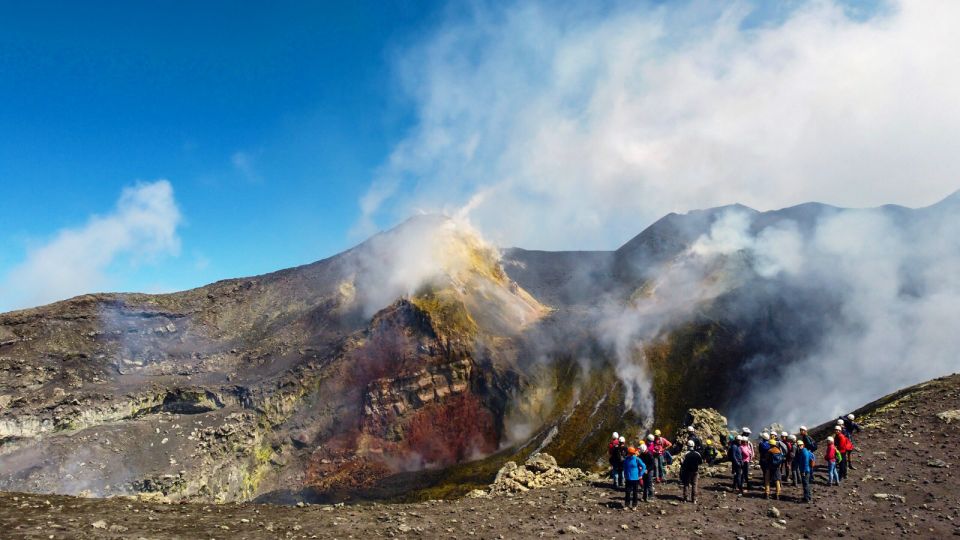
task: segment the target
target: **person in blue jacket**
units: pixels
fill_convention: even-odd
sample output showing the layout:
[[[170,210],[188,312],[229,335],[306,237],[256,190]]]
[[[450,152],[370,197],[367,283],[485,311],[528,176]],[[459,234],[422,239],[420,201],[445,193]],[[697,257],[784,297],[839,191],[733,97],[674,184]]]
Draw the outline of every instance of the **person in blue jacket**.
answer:
[[[631,446],[627,450],[627,455],[623,462],[623,468],[625,480],[625,490],[624,509],[631,508],[636,508],[638,501],[640,480],[642,476],[646,474],[646,467],[643,462],[638,457],[636,448]]]
[[[812,501],[811,483],[815,462],[815,456],[810,450],[806,448],[803,440],[798,440],[797,443],[798,448],[795,454],[793,464],[799,472],[803,489],[803,501],[808,503]]]

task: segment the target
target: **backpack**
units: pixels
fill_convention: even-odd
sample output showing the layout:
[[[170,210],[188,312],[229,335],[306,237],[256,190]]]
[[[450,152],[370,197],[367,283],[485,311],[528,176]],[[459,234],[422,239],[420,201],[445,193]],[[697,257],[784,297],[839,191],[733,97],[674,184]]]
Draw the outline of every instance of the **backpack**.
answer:
[[[772,445],[768,451],[769,458],[772,465],[777,466],[781,465],[784,461],[785,457],[779,445]]]

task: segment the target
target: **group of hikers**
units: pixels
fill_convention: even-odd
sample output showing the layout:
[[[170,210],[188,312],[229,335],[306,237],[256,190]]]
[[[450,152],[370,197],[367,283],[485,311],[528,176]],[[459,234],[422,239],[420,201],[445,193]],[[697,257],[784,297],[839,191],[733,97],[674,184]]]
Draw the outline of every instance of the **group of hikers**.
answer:
[[[750,427],[743,427],[739,434],[730,433],[722,443],[709,439],[703,442],[692,425],[686,428],[686,442],[680,452],[675,452],[675,446],[657,430],[648,434],[634,446],[628,445],[626,438],[615,431],[608,446],[609,459],[614,487],[624,489],[624,509],[636,508],[639,500],[648,501],[655,497],[655,485],[665,482],[667,467],[676,459],[680,460],[678,480],[683,490],[682,501],[696,503],[700,467],[726,461],[731,462],[732,490],[738,496],[744,496],[747,490],[752,488],[751,471],[755,464],[760,468],[765,498],[780,499],[782,483],[790,482],[792,486],[802,485],[802,501],[811,503],[813,476],[818,445],[809,434],[806,426],[800,426],[797,434],[791,434],[785,431],[765,430],[754,441]],[[831,435],[826,438],[822,455],[827,471],[826,486],[839,485],[853,468],[852,457],[854,450],[853,436],[861,430],[852,413],[838,418]]]

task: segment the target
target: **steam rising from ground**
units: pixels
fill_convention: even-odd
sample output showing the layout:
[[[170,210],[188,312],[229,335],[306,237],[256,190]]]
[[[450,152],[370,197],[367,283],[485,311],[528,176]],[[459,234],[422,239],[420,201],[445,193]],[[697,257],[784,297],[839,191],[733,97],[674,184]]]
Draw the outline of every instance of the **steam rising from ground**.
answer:
[[[743,253],[760,280],[771,280],[779,286],[800,282],[841,307],[819,342],[810,344],[814,353],[785,365],[783,371],[767,364],[744,359],[750,369],[744,373],[753,383],[751,394],[741,398],[733,416],[754,423],[775,420],[791,425],[827,419],[897,389],[957,370],[960,335],[955,330],[960,308],[960,223],[954,206],[948,204],[917,211],[913,216],[904,208],[865,210],[825,211],[807,230],[791,219],[761,228],[754,226],[752,215],[736,209],[718,218],[709,236],[701,238],[690,250],[695,256],[712,258]],[[752,293],[748,286],[735,293],[748,300]]]

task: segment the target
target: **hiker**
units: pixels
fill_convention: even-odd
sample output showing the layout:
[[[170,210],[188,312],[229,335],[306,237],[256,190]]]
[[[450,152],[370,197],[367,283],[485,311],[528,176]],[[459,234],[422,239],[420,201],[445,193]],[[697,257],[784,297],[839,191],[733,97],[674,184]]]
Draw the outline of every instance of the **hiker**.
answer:
[[[639,450],[639,459],[643,462],[644,470],[642,479],[643,501],[646,502],[654,498],[653,473],[655,466],[655,459],[646,444],[641,443]]]
[[[816,443],[812,438],[807,432],[807,427],[802,425],[801,425],[799,429],[800,436],[799,434],[798,440],[803,441],[806,448],[812,452],[816,451],[818,447]]]
[[[851,413],[847,415],[845,424],[846,428],[846,435],[850,440],[852,445],[854,441],[853,434],[861,432],[861,426],[855,422],[855,415]],[[853,465],[852,457],[853,449],[846,457],[847,459],[847,467],[852,470],[856,468]]]
[[[656,466],[655,471],[656,483],[663,483],[665,476],[665,462],[664,453],[672,447],[672,443],[661,435],[661,431],[658,429],[653,433],[652,445],[648,445],[655,459]]]
[[[789,445],[788,460],[790,464],[790,476],[789,476],[792,486],[796,486],[802,480],[796,459],[797,453],[801,446],[805,447],[805,443],[801,440],[798,440],[797,435],[789,435]]]
[[[637,456],[638,452],[636,448],[631,446],[626,451],[626,456],[623,461],[623,470],[626,481],[625,486],[624,509],[632,508],[636,508],[638,501],[638,495],[641,479],[644,475],[645,471],[645,467],[642,461]]]
[[[834,436],[830,436],[826,438],[827,446],[824,452],[824,458],[828,466],[828,486],[836,484],[835,485],[839,486],[840,480],[837,468],[837,462],[840,457],[840,454],[835,444]]]
[[[749,456],[745,456],[744,459],[746,463],[743,470],[743,483],[746,489],[750,489],[749,473],[750,469],[750,464],[756,454],[756,450],[750,438],[752,432],[749,427],[743,427],[742,430],[741,435],[746,443],[749,447]]]
[[[624,483],[623,472],[623,462],[627,452],[627,448],[625,442],[625,437],[620,436],[610,448],[610,460],[612,471],[614,487],[617,488],[623,487]]]
[[[703,451],[704,458],[707,464],[713,466],[720,458],[720,454],[719,450],[715,447],[712,440],[708,439],[705,444],[706,444],[704,452]]]
[[[809,503],[812,501],[811,481],[815,464],[815,456],[810,450],[806,449],[803,441],[797,441],[796,446],[797,446],[793,462],[793,468],[799,471],[803,490],[803,501]]]
[[[761,472],[762,481],[768,499],[769,497],[769,472],[768,474],[769,464],[770,434],[767,432],[762,432],[759,439],[760,441],[757,447],[757,456]]]
[[[688,485],[691,489],[690,503],[696,503],[699,468],[703,461],[703,457],[696,449],[696,443],[692,439],[687,441],[687,451],[682,460],[680,470],[680,481],[683,487],[683,501],[687,502],[687,491]]]
[[[782,431],[778,440],[781,445],[784,452],[784,460],[780,466],[778,471],[781,482],[789,479],[789,471],[794,455],[794,445],[789,439],[789,435],[786,431]]]
[[[847,478],[848,466],[848,460],[850,452],[852,452],[854,448],[852,443],[848,437],[843,432],[843,427],[838,424],[835,428],[835,440],[838,451],[839,449],[840,457],[838,466],[839,472],[839,478],[842,480]]]
[[[784,446],[778,442],[776,433],[771,433],[765,442],[767,446],[765,454],[766,456],[766,467],[764,470],[764,479],[765,497],[769,500],[771,486],[775,487],[775,499],[779,500],[781,492],[780,467],[785,459],[785,453]]]
[[[729,449],[729,453],[731,460],[731,467],[733,479],[733,490],[740,496],[744,494],[743,471],[746,463],[744,459],[743,444],[743,437],[739,436],[731,436],[732,440]]]
[[[697,452],[702,454],[703,450],[703,446],[700,438],[696,434],[695,429],[692,425],[687,427],[689,441],[694,441],[694,448]]]
[[[740,438],[741,450],[743,458],[743,464],[741,470],[741,482],[745,489],[749,489],[749,473],[750,467],[755,458],[755,451],[748,437],[746,436],[741,436]]]

